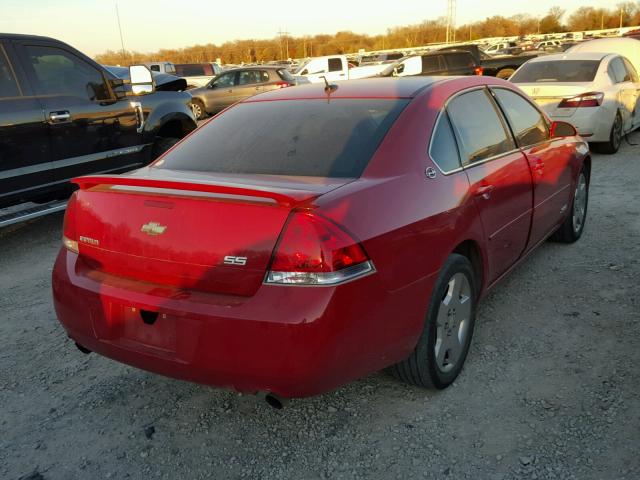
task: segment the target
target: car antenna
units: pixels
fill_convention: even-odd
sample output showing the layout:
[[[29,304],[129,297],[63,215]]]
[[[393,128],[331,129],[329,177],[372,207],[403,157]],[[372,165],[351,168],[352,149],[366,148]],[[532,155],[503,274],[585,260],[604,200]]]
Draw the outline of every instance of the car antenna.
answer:
[[[338,85],[334,84],[329,84],[328,80],[327,80],[326,76],[322,76],[321,78],[323,78],[325,83],[325,89],[324,87],[325,94],[326,92],[328,96],[332,93],[338,89]]]

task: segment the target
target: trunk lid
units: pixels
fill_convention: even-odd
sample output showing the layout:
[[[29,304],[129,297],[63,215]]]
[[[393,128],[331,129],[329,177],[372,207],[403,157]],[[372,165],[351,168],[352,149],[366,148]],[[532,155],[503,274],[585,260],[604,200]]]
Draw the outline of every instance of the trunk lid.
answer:
[[[517,86],[533,99],[540,108],[552,118],[565,117],[571,117],[575,112],[577,108],[559,108],[558,106],[563,99],[574,97],[574,96],[591,91],[593,86],[590,82],[583,85],[556,83],[551,84],[539,83],[532,83],[530,84],[517,84]]]
[[[299,177],[200,174],[192,172],[147,169],[133,175],[84,177],[74,180],[81,188],[77,195],[76,220],[79,254],[89,267],[114,275],[167,286],[218,293],[249,296],[254,294],[263,281],[275,244],[292,208],[347,183],[353,179],[335,179]]]

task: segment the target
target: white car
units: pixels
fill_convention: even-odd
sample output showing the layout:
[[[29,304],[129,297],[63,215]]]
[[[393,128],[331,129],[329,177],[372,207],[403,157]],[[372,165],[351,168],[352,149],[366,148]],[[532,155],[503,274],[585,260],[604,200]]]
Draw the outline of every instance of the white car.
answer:
[[[604,153],[616,153],[625,134],[640,126],[640,112],[637,107],[640,95],[640,82],[636,70],[628,59],[618,54],[590,52],[550,55],[535,58],[522,65],[509,79],[526,93],[554,120],[564,121],[573,124],[580,134],[598,150]]]

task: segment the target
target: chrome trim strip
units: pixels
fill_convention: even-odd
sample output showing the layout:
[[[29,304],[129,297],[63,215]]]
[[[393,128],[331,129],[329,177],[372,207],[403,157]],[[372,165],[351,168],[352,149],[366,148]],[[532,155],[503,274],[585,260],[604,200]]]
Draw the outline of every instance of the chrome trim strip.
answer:
[[[18,176],[27,175],[47,170],[51,170],[68,167],[73,165],[87,163],[106,159],[110,158],[138,153],[145,147],[151,144],[142,144],[129,147],[125,147],[91,154],[74,157],[58,160],[52,162],[46,161],[38,164],[1,171],[0,172],[0,180],[11,178]]]

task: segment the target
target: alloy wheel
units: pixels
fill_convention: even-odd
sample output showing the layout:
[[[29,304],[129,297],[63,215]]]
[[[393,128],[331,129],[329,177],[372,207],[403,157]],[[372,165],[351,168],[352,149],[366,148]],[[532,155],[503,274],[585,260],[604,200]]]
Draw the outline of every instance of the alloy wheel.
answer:
[[[576,188],[574,195],[573,210],[573,228],[576,233],[580,232],[585,220],[587,205],[587,185],[586,178],[584,173],[580,173]]]
[[[436,337],[434,349],[436,365],[441,372],[448,372],[455,368],[463,354],[469,331],[470,318],[472,311],[472,304],[471,287],[467,276],[462,273],[457,273],[449,280],[447,288],[440,305],[437,316]]]
[[[612,145],[615,151],[619,148],[622,141],[623,131],[622,120],[619,114],[615,117],[612,134]]]

